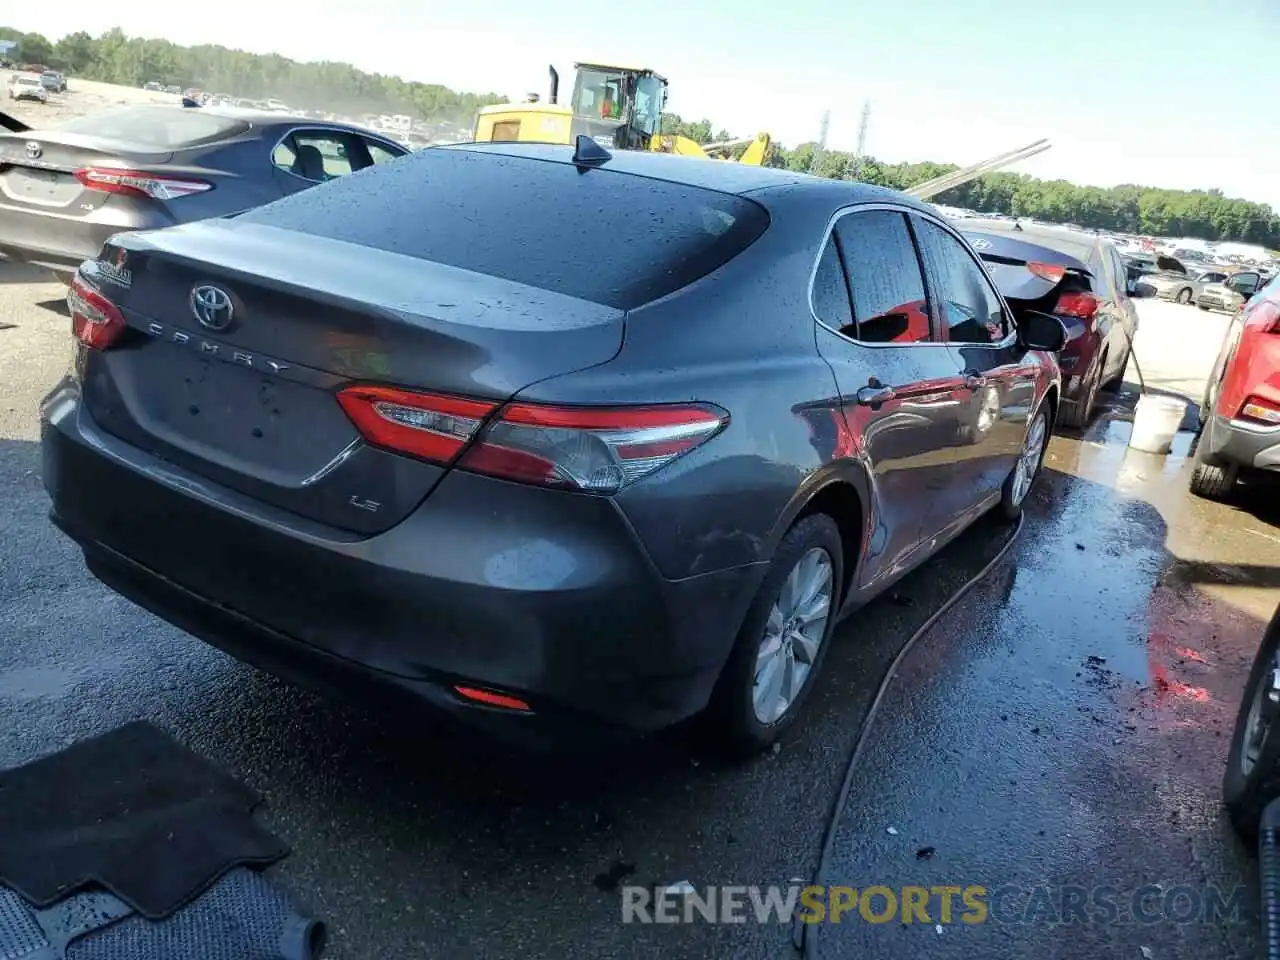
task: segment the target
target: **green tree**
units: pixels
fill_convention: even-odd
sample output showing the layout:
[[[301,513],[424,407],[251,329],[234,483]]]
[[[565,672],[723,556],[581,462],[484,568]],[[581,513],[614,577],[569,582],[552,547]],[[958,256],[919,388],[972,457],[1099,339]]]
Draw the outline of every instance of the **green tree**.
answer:
[[[20,63],[49,65],[54,58],[54,51],[53,44],[41,34],[35,33],[28,33],[22,35],[18,40],[18,44],[13,56]]]

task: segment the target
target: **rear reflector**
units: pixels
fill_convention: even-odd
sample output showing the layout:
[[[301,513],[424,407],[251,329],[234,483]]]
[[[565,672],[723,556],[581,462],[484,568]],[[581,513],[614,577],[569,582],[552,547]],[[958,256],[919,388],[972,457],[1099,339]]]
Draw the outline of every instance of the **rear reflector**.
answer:
[[[529,704],[523,700],[513,696],[457,684],[454,688],[456,693],[465,699],[488,706],[523,712],[532,712]]]
[[[372,444],[444,465],[455,464],[460,469],[523,483],[609,495],[696,448],[721,430],[730,419],[725,411],[707,404],[662,405],[625,407],[563,407],[518,403],[500,408],[492,402],[407,391],[383,386],[353,386],[338,392],[339,403],[365,439]]]
[[[1252,395],[1247,397],[1240,411],[1240,418],[1270,425],[1280,424],[1280,409],[1270,401],[1257,396]]]
[[[1056,284],[1062,281],[1066,272],[1065,267],[1057,265],[1040,262],[1027,262],[1026,267],[1031,273],[1040,278]]]
[[[112,168],[83,168],[76,171],[74,175],[85,187],[105,192],[142,197],[165,201],[213,190],[213,184],[199,179]]]
[[[1054,309],[1057,314],[1085,320],[1091,319],[1096,315],[1099,305],[1097,297],[1091,293],[1083,292],[1070,292],[1061,294]]]
[[[82,343],[91,348],[99,350],[105,349],[118,339],[126,328],[126,322],[119,308],[96,289],[91,286],[77,274],[72,280],[67,292],[67,303],[72,322],[72,334]]]

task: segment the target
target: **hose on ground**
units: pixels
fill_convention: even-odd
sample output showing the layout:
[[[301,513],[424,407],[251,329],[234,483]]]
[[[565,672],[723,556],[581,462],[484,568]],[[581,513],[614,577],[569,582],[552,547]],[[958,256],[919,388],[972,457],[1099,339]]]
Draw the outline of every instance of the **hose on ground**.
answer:
[[[1261,884],[1261,923],[1264,942],[1264,955],[1267,960],[1280,960],[1280,797],[1269,803],[1263,811],[1258,832],[1259,873]]]
[[[975,586],[987,577],[1003,560],[1016,541],[1023,527],[1024,518],[1020,517],[1012,535],[996,555],[980,571],[967,581],[953,594],[912,634],[892,661],[878,688],[862,724],[848,760],[840,790],[829,813],[814,884],[823,885],[829,868],[837,829],[852,786],[857,764],[881,704],[901,665],[918,640],[930,631],[933,626]],[[810,927],[797,913],[793,929],[793,944],[806,960],[816,960],[818,953],[816,937],[810,934]],[[1280,847],[1276,847],[1277,868],[1280,869]],[[1280,960],[1280,954],[1273,958],[1269,953],[1267,960]],[[1280,924],[1280,911],[1277,915]]]

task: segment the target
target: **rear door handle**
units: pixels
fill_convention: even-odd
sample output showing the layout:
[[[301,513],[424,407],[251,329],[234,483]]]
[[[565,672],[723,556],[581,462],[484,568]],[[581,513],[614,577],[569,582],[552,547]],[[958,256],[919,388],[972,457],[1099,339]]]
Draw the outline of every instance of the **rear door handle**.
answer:
[[[892,387],[885,386],[877,387],[868,386],[860,389],[857,393],[857,400],[859,404],[876,406],[894,399],[896,395]]]

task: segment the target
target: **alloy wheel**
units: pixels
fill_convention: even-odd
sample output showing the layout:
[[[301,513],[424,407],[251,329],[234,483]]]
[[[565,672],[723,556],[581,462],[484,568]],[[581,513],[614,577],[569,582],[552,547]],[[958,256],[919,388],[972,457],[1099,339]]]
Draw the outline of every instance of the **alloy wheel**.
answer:
[[[1027,494],[1038,471],[1043,454],[1046,431],[1046,416],[1039,412],[1028,431],[1023,448],[1014,469],[1011,498],[1015,506],[1020,505]]]
[[[774,724],[785,715],[800,694],[816,662],[830,616],[834,587],[832,559],[824,548],[814,547],[805,553],[791,570],[771,608],[757,653],[752,694],[755,716],[763,724]]]

